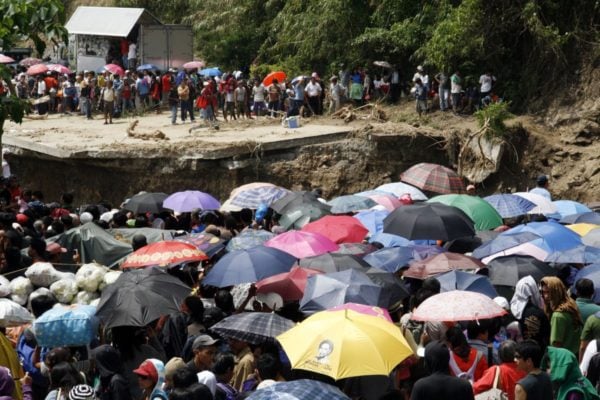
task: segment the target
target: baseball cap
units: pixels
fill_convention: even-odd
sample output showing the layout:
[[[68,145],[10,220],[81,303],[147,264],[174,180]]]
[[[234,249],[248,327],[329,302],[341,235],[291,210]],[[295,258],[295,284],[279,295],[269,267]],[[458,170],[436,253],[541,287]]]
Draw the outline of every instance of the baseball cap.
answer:
[[[137,369],[133,370],[133,373],[137,375],[150,378],[153,382],[157,382],[158,380],[158,373],[153,363],[149,360],[145,360]]]
[[[204,334],[203,335],[199,335],[193,342],[192,346],[192,350],[196,350],[200,348],[214,345],[219,341],[215,339],[214,340],[211,336]]]
[[[539,175],[537,178],[537,183],[539,184],[543,184],[547,182],[548,181],[548,177],[545,175]]]

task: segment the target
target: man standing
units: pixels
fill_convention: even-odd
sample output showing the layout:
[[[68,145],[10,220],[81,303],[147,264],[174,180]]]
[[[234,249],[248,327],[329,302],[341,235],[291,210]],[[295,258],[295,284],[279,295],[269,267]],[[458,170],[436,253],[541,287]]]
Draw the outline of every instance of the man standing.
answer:
[[[391,73],[390,80],[390,102],[395,103],[399,100],[400,96],[400,74],[398,69],[395,65]]]
[[[524,378],[518,381],[515,390],[515,400],[525,400],[530,399],[549,400],[553,399],[552,383],[548,374],[540,369],[540,366],[543,354],[541,347],[533,340],[526,340],[517,345],[517,351],[515,355],[515,359],[518,369],[526,372],[527,374]]]
[[[318,74],[313,73],[309,82],[305,88],[306,95],[308,98],[308,105],[312,115],[320,114],[319,109],[320,111],[320,103],[319,101],[322,90],[321,86],[317,81]]]
[[[173,78],[173,74],[172,76],[173,71],[170,69],[164,73],[161,78],[161,84],[162,94],[161,98],[162,104],[166,104],[168,102],[169,94],[171,90]]]
[[[177,89],[177,93],[178,93],[181,111],[181,117],[182,123],[185,123],[187,115],[189,111],[191,123],[194,121],[193,114],[193,110],[192,112],[191,107],[189,81],[187,75],[181,82]]]
[[[103,103],[103,107],[104,117],[105,121],[104,124],[112,124],[112,118],[114,109],[115,95],[115,91],[113,87],[113,83],[111,79],[106,82],[106,87],[102,89],[101,99]]]
[[[528,192],[533,193],[542,196],[546,198],[550,201],[552,201],[551,195],[547,188],[548,188],[548,177],[545,175],[539,175],[536,181],[537,186]]]
[[[128,69],[132,71],[136,71],[136,61],[137,57],[136,53],[137,47],[135,43],[134,42],[130,42],[128,48],[128,56],[127,54],[128,62]]]
[[[596,314],[596,313],[600,311],[600,305],[594,304],[593,298],[595,293],[595,289],[593,281],[589,279],[585,278],[581,278],[576,282],[575,287],[577,295],[576,303],[581,315],[584,325],[589,316]]]
[[[266,91],[259,79],[255,79],[254,85],[252,89],[253,101],[253,110],[257,118],[257,120],[262,112],[266,109],[265,100],[265,95]]]
[[[186,367],[196,373],[211,369],[213,366],[217,349],[216,344],[219,342],[210,336],[205,334],[200,335],[194,340],[192,345],[193,357],[186,365]]]
[[[449,80],[447,75],[443,71],[436,74],[434,78],[438,84],[439,89],[438,90],[440,109],[440,111],[446,111],[448,108],[448,101],[450,89],[449,86]]]
[[[493,86],[496,80],[496,78],[492,75],[491,71],[488,70],[485,74],[481,75],[479,80],[480,86],[480,98],[481,106],[487,106],[491,101],[490,97]]]
[[[339,108],[341,103],[341,99],[344,92],[342,85],[339,84],[336,76],[332,76],[330,79],[331,83],[330,84],[329,97],[330,101],[329,112],[331,114],[335,113]]]
[[[461,97],[462,85],[462,79],[459,71],[456,71],[450,78],[451,87],[451,91],[452,109],[455,114],[459,112],[459,106]]]

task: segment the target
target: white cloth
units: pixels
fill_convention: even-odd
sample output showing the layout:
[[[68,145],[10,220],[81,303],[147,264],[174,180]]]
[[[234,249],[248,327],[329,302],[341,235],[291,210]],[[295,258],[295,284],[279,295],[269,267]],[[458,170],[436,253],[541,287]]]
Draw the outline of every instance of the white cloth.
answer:
[[[490,75],[485,74],[480,76],[479,82],[481,86],[480,91],[484,93],[487,92],[491,92],[493,82],[497,79],[495,77]]]
[[[199,372],[197,375],[198,381],[208,387],[214,398],[216,391],[217,385],[217,381],[215,376],[212,372],[205,370],[206,371]]]
[[[135,43],[130,43],[128,49],[128,59],[135,59],[136,57],[136,47],[137,47]]]
[[[422,82],[423,76],[420,72],[416,72],[413,76],[412,81],[415,82],[416,82],[417,79],[421,79]]]
[[[591,359],[598,351],[597,340],[591,340],[587,346],[586,348],[580,364],[580,369],[583,375],[587,377],[587,370],[588,370]]]
[[[550,201],[552,201],[552,198],[550,193],[547,189],[539,187],[537,187],[530,190],[529,193],[532,193],[537,194],[546,198]]]
[[[104,90],[103,88],[102,99],[106,102],[110,102],[114,101],[115,97],[115,93],[114,89],[110,88],[112,89],[105,88]]]
[[[38,82],[37,93],[37,94],[41,96],[45,95],[46,89],[46,84],[44,80],[43,79]]]
[[[542,309],[543,309],[543,303],[535,280],[530,275],[523,278],[517,282],[514,294],[510,304],[510,310],[514,317],[519,320],[522,318],[523,311],[530,299],[533,304]]]
[[[261,84],[258,86],[253,86],[252,90],[253,98],[254,102],[264,102],[265,100],[265,90],[264,86]]]
[[[336,101],[340,101],[343,90],[342,86],[338,83],[331,83],[330,86],[330,94],[332,99]]]
[[[318,82],[313,83],[312,81],[308,81],[310,82],[306,85],[305,90],[306,91],[308,96],[311,97],[317,96],[321,94],[322,89]]]

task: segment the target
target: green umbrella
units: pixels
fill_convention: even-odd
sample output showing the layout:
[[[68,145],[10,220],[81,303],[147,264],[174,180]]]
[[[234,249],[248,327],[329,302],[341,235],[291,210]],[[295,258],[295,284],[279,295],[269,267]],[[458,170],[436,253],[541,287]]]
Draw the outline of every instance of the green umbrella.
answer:
[[[478,196],[455,194],[448,194],[434,197],[426,202],[436,202],[455,207],[460,209],[474,221],[476,230],[480,231],[491,230],[503,224],[502,218],[498,212],[487,202]]]

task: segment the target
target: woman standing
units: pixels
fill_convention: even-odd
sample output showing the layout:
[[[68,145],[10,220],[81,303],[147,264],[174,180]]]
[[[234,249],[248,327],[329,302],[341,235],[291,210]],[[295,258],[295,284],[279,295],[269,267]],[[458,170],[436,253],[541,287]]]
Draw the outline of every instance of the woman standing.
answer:
[[[515,288],[515,292],[510,304],[510,308],[511,312],[518,322],[521,335],[524,340],[533,339],[541,346],[543,351],[547,347],[550,334],[550,322],[543,310],[544,303],[539,291],[537,284],[532,276],[526,276],[519,280]]]

